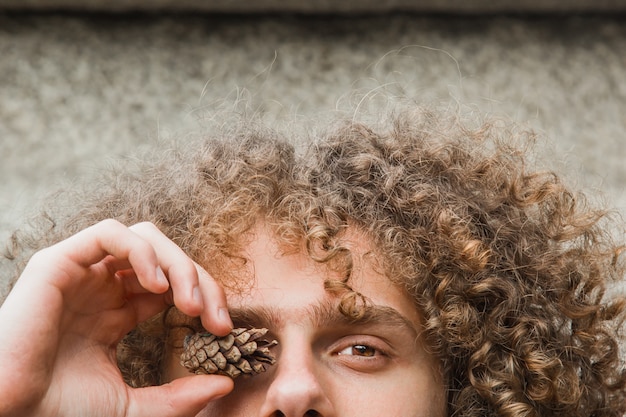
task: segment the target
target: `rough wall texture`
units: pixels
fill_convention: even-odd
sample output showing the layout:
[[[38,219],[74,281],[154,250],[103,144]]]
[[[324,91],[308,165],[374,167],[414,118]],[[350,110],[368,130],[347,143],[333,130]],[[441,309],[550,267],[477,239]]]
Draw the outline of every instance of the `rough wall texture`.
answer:
[[[233,103],[260,114],[270,122],[286,119],[305,122],[338,109],[374,110],[385,103],[381,96],[399,96],[421,103],[459,105],[523,122],[541,132],[550,150],[544,154],[557,170],[566,170],[584,187],[600,193],[626,213],[626,49],[626,26],[623,19],[607,17],[481,18],[452,18],[390,15],[355,18],[151,16],[124,16],[0,15],[0,237],[4,237],[44,193],[63,181],[79,180],[112,157],[130,152],[137,147],[151,145],[156,137],[182,134],[199,127],[201,118],[210,117],[211,109]]]

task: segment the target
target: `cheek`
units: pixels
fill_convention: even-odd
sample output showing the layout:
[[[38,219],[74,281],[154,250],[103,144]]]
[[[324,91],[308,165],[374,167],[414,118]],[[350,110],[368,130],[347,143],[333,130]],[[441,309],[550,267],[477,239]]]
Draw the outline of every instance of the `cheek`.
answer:
[[[388,416],[393,417],[445,417],[447,410],[447,390],[444,384],[440,368],[436,360],[423,353],[424,357],[420,355],[414,356],[412,360],[399,359],[394,361],[387,371],[373,374],[363,374],[359,375],[335,373],[341,377],[334,385],[333,392],[337,394],[335,400],[339,403],[343,403],[340,415],[358,415],[362,417]]]
[[[344,410],[344,415],[358,415],[362,417],[392,416],[405,417],[443,417],[445,408],[445,390],[441,384],[437,382],[435,378],[427,378],[424,374],[420,377],[408,373],[394,375],[387,378],[380,378],[374,381],[362,381],[360,385],[353,382],[349,385],[344,386],[344,391],[339,386],[334,392],[343,394],[338,395],[337,401],[344,403],[336,408]]]

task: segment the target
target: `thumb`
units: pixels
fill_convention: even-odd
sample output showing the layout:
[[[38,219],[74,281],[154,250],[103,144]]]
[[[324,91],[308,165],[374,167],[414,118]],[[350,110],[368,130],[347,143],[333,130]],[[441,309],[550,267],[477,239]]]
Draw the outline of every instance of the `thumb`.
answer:
[[[130,390],[130,400],[128,416],[137,417],[190,417],[195,416],[211,401],[222,397],[231,392],[234,386],[232,379],[225,376],[211,375],[200,375],[181,378],[161,386],[134,389]]]

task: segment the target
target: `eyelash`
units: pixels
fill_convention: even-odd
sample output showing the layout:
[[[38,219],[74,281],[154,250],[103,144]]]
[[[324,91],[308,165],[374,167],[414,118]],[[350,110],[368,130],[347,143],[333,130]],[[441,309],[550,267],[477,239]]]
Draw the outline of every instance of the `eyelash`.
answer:
[[[374,367],[381,366],[392,357],[383,344],[383,342],[371,337],[346,337],[337,343],[333,354],[340,360],[359,366],[370,366]]]
[[[364,343],[355,343],[357,344],[352,344],[341,350],[337,352],[337,355],[342,356],[342,355],[351,356],[368,357],[366,358],[380,356],[381,354],[384,355],[386,354],[377,348]],[[353,353],[356,349],[360,349],[368,351],[359,354],[359,352]],[[350,353],[343,353],[350,349],[352,352]]]
[[[333,355],[339,364],[360,373],[375,373],[386,369],[393,357],[384,346],[383,342],[373,337],[345,337],[336,344],[333,350]]]

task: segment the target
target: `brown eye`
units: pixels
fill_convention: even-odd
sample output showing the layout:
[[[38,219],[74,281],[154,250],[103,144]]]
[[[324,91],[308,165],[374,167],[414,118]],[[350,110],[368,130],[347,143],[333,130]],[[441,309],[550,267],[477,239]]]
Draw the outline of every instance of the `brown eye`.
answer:
[[[357,345],[353,345],[345,348],[338,353],[340,355],[350,355],[366,357],[371,357],[376,356],[377,350],[370,346],[358,344]]]
[[[368,357],[375,356],[377,350],[369,346],[363,345],[356,345],[352,347],[354,354],[362,356],[366,356]]]

